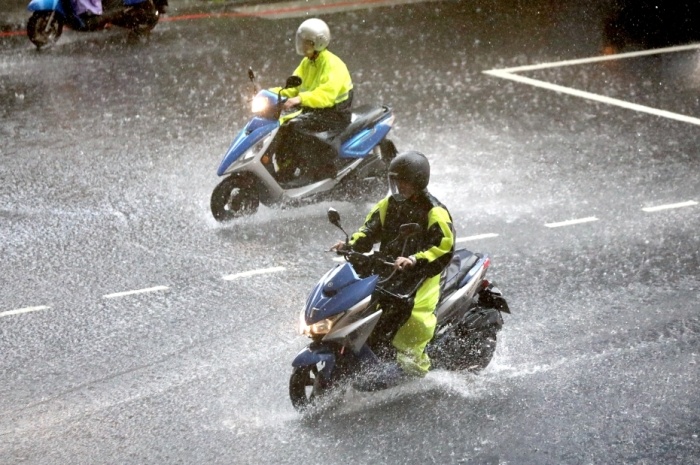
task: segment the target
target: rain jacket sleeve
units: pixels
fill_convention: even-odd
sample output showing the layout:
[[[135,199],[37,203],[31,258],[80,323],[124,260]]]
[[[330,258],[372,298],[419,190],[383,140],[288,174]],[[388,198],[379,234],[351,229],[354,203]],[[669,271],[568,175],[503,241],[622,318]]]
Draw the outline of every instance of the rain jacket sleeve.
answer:
[[[443,206],[435,206],[428,212],[428,248],[414,254],[416,261],[416,267],[427,276],[433,276],[440,273],[449,263],[453,255],[454,249],[454,229],[451,217],[448,211]]]
[[[388,206],[389,197],[385,197],[372,208],[368,214],[362,227],[355,233],[351,236],[350,245],[356,252],[366,253],[372,250],[373,245],[381,240],[382,229]]]

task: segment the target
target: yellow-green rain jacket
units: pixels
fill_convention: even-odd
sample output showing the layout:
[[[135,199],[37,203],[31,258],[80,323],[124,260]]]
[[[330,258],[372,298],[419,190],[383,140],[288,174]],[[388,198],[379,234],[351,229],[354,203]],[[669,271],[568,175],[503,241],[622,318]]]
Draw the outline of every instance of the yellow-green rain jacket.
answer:
[[[320,52],[315,60],[304,57],[292,75],[302,78],[301,87],[282,90],[281,95],[289,98],[299,96],[301,100],[301,107],[317,109],[324,108],[330,108],[348,99],[353,86],[350,74],[344,62],[327,49]],[[270,90],[276,93],[281,89],[277,87]]]

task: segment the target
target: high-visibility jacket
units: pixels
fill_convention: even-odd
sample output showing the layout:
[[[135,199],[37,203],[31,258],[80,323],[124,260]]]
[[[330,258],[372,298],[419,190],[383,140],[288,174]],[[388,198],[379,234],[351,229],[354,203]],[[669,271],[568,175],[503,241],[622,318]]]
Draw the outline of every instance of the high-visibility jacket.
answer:
[[[304,57],[293,74],[303,79],[300,87],[282,90],[282,95],[286,97],[301,97],[301,107],[314,108],[330,108],[347,100],[353,87],[350,74],[344,62],[327,49],[320,52],[314,60]],[[279,87],[272,90],[277,92]]]
[[[431,277],[440,273],[449,263],[454,252],[454,230],[451,217],[445,206],[427,191],[419,192],[414,198],[398,202],[390,195],[382,199],[371,209],[359,231],[352,235],[350,243],[353,249],[359,252],[369,252],[375,243],[380,242],[380,251],[394,258],[413,255],[416,259],[415,271],[426,277]],[[407,250],[403,250],[403,239],[397,239],[400,225],[408,223],[418,223],[423,231],[407,243]]]

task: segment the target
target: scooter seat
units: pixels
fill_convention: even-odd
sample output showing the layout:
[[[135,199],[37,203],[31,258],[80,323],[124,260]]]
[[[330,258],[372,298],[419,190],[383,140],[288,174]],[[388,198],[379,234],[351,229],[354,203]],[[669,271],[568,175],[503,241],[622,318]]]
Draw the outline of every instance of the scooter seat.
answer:
[[[441,280],[441,299],[448,295],[457,288],[462,280],[479,259],[479,256],[465,249],[456,250],[450,262],[443,273]]]
[[[374,105],[363,105],[353,109],[352,114],[352,120],[349,126],[343,130],[338,137],[341,143],[344,142],[361,130],[370,126],[385,116],[388,111],[390,111],[388,107],[384,106],[378,107]]]

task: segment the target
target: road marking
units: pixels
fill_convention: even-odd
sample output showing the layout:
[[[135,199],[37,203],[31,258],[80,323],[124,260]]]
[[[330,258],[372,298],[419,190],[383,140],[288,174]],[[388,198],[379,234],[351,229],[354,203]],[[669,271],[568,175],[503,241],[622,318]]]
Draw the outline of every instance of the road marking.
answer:
[[[284,271],[287,268],[279,266],[280,267],[274,267],[263,269],[254,270],[233,274],[227,275],[222,278],[225,280],[234,280],[239,278],[248,277],[256,275],[271,273]]]
[[[694,44],[677,46],[632,52],[617,54],[591,57],[579,59],[566,60],[555,62],[543,63],[532,65],[528,65],[510,68],[490,70],[495,71],[511,73],[545,69],[550,68],[576,65],[630,58],[660,54],[694,50],[700,48],[700,44]],[[485,71],[486,74],[491,71]]]
[[[652,207],[648,207],[642,208],[643,211],[648,212],[654,212],[664,210],[680,208],[693,206],[698,205],[698,201],[686,201],[684,202],[656,206]]]
[[[12,310],[3,312],[0,313],[0,317],[4,317],[14,315],[49,309],[51,307],[45,306],[32,306],[34,307],[29,307]]]
[[[572,88],[558,85],[539,80],[518,75],[514,73],[541,69],[590,63],[643,56],[692,50],[700,48],[700,44],[687,45],[613,55],[602,56],[525,66],[503,69],[498,69],[482,71],[486,74],[501,78],[510,80],[549,90],[619,107],[687,123],[696,125],[700,125],[700,118],[693,117],[658,109]]]
[[[168,290],[170,288],[166,286],[156,286],[154,287],[141,289],[114,293],[105,295],[102,297],[106,299],[121,297],[131,295],[160,291]]]
[[[459,238],[456,239],[455,242],[456,243],[471,241],[498,237],[498,234],[492,233],[486,233],[484,234],[483,234],[471,236]]]
[[[584,218],[564,221],[560,222],[550,223],[546,223],[545,226],[551,228],[563,227],[568,226],[591,222],[598,221],[598,218],[594,217],[588,217]]]

